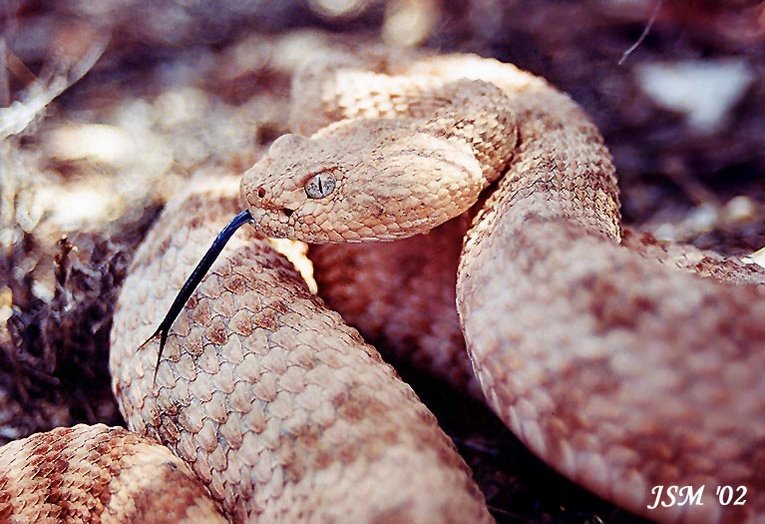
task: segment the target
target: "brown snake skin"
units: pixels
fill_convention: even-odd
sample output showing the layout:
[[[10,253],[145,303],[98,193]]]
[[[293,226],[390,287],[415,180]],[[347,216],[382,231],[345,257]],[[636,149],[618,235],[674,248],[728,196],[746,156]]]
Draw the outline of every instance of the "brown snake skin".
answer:
[[[136,352],[137,345],[149,335],[169,305],[173,290],[177,290],[216,232],[239,208],[233,184],[228,189],[202,190],[171,203],[138,252],[115,317],[111,362],[115,391],[131,429],[157,437],[190,465],[229,518],[236,522],[257,519],[265,522],[318,521],[380,522],[395,521],[423,522],[437,514],[452,522],[490,521],[481,493],[470,478],[469,471],[428,410],[369,345],[336,314],[325,309],[286,260],[250,232],[234,237],[175,325],[153,386],[156,344]]]
[[[678,253],[647,238],[628,239],[631,249],[622,248],[617,185],[611,161],[598,132],[574,103],[542,81],[509,65],[465,55],[419,58],[374,50],[315,58],[293,86],[300,102],[294,129],[311,138],[289,135],[276,140],[265,157],[244,175],[240,190],[261,234],[317,243],[404,238],[428,231],[467,211],[489,185],[496,187],[468,233],[460,260],[456,298],[471,362],[487,400],[508,426],[538,455],[578,483],[623,506],[656,519],[695,522],[761,521],[765,515],[765,392],[763,271],[734,261],[725,262],[698,252]],[[189,465],[230,520],[389,522],[478,522],[491,520],[468,470],[427,409],[370,346],[313,296],[291,266],[251,231],[242,231],[230,243],[174,326],[154,385],[152,381],[157,344],[135,350],[153,329],[214,234],[240,207],[228,189],[196,187],[172,202],[137,253],[113,322],[111,363],[115,393],[131,430],[157,438]],[[647,509],[653,485],[704,485],[703,506]],[[713,490],[717,485],[746,486],[749,494],[744,506],[720,506]],[[319,174],[336,185],[324,198],[308,198],[305,187]],[[429,357],[448,379],[448,362],[466,362],[462,357]],[[380,308],[372,318],[383,325],[391,312]],[[454,381],[471,384],[462,370]],[[442,344],[430,341],[431,354]]]
[[[719,266],[720,257],[690,249],[686,255],[644,237],[630,240],[631,250],[622,248],[616,182],[611,161],[597,130],[571,100],[542,81],[509,65],[468,56],[450,56],[411,61],[388,56],[358,58],[358,54],[316,60],[292,88],[302,93],[320,93],[298,111],[312,118],[296,127],[304,134],[319,130],[309,141],[283,137],[245,177],[242,191],[262,232],[310,241],[405,237],[439,225],[444,209],[466,210],[506,163],[508,168],[468,235],[461,255],[456,300],[470,355],[487,400],[509,427],[537,454],[572,479],[611,500],[654,519],[700,522],[737,522],[764,519],[765,409],[765,321],[762,268],[730,260]],[[653,500],[650,490],[657,485],[705,486],[701,505],[646,508]],[[301,190],[312,172],[332,173],[338,187],[324,200],[307,200]],[[717,485],[748,488],[746,505],[722,506],[715,495]],[[492,161],[473,164],[463,156],[465,148]],[[504,97],[492,92],[484,82],[467,83],[465,77],[488,81],[502,89]],[[364,280],[363,270],[352,278]]]
[[[79,425],[71,428],[59,428],[12,442],[3,447],[0,460],[0,521],[17,523],[46,522],[159,522],[165,523],[186,522],[226,522],[206,494],[201,482],[178,457],[154,441],[121,428],[110,428],[104,425]]]

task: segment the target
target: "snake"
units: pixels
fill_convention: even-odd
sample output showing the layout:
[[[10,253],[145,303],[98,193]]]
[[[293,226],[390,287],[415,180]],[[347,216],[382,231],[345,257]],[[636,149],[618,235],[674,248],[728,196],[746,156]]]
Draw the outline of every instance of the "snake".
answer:
[[[472,383],[499,417],[528,448],[572,481],[638,514],[662,521],[749,522],[765,519],[765,355],[765,271],[757,265],[690,247],[671,245],[622,228],[616,171],[599,131],[575,102],[545,81],[510,64],[466,54],[436,55],[377,48],[325,51],[311,59],[293,81],[293,133],[281,136],[240,180],[194,185],[171,201],[135,255],[114,316],[110,363],[114,392],[137,446],[170,448],[157,473],[197,477],[221,513],[231,521],[491,522],[491,517],[465,463],[426,407],[372,346],[310,290],[271,237],[317,244],[398,241],[463,236],[454,296],[467,353]],[[172,324],[160,328],[164,350],[149,338],[213,235],[244,206],[251,225],[233,236]],[[665,504],[648,510],[655,486],[703,486],[696,504]],[[8,515],[45,514],[22,489],[0,502]],[[0,477],[3,492],[31,475],[20,446],[14,442],[15,470]],[[721,486],[746,489],[744,504],[723,504],[716,494]],[[118,475],[140,456],[138,452],[113,469]],[[34,458],[34,478],[44,474],[43,460]],[[351,281],[377,268],[358,267]],[[194,498],[194,512],[210,509]],[[111,489],[115,502],[129,498]],[[26,442],[51,441],[35,435]],[[94,431],[83,425],[71,431]]]

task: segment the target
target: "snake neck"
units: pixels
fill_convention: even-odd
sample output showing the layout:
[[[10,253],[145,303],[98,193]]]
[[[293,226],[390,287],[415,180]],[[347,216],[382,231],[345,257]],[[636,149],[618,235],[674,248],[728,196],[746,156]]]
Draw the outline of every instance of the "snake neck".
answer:
[[[546,83],[540,82],[531,89],[507,92],[518,121],[518,145],[504,175],[484,208],[485,212],[477,218],[471,237],[482,237],[481,231],[495,230],[494,223],[500,216],[504,216],[503,234],[511,234],[531,218],[546,220],[565,220],[584,235],[591,235],[617,242],[621,239],[619,192],[612,159],[599,132],[580,108],[567,96],[556,91]]]

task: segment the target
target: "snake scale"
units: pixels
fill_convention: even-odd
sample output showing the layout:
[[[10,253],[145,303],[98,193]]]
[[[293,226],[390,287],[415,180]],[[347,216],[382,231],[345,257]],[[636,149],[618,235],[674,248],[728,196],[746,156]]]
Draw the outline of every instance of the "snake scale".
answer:
[[[314,296],[290,264],[262,237],[281,237],[318,244],[401,239],[437,230],[425,239],[462,236],[470,221],[459,217],[481,202],[463,244],[455,300],[476,382],[460,370],[457,381],[480,390],[496,413],[529,448],[572,480],[633,511],[666,521],[739,522],[765,519],[765,357],[765,273],[759,267],[701,251],[664,245],[650,237],[624,233],[620,225],[618,191],[612,161],[596,128],[567,96],[514,66],[469,55],[428,56],[372,49],[327,53],[311,60],[293,82],[295,134],[280,137],[242,179],[239,200],[229,181],[215,187],[195,186],[171,202],[136,254],[114,317],[111,356],[114,393],[131,430],[158,440],[175,453],[159,460],[157,475],[182,475],[190,490],[198,489],[192,470],[229,520],[396,522],[480,522],[492,520],[466,466],[427,409],[358,333]],[[43,486],[23,484],[26,477],[50,470],[39,458],[24,463],[25,449],[64,431],[74,446],[111,431],[160,457],[162,447],[124,431],[80,427],[31,437],[0,450],[0,487],[15,495],[0,500],[5,515],[42,515],[35,499]],[[249,209],[256,228],[246,228],[232,240],[175,323],[153,381],[158,344],[137,347],[148,337],[214,234],[242,205]],[[119,466],[105,496],[103,472],[90,504],[56,494],[51,515],[70,515],[77,504],[107,521],[125,500],[119,479],[144,455],[115,442],[110,451]],[[653,485],[706,485],[701,506],[647,509]],[[717,485],[747,486],[747,504],[722,507],[713,493]],[[350,294],[343,286],[376,271],[371,263],[344,279],[341,273],[327,279],[328,293]],[[466,369],[466,359],[448,356],[435,365],[448,377],[449,362]],[[211,507],[195,498],[189,507],[201,517]],[[328,251],[318,259],[366,258]],[[58,480],[54,492],[81,489]],[[86,470],[67,459],[65,467],[77,472]],[[438,351],[437,337],[427,351]]]

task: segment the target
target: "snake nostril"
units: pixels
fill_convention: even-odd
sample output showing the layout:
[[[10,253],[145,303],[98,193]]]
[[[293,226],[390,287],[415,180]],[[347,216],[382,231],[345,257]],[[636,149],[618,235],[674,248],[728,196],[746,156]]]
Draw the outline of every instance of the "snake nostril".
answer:
[[[287,208],[283,208],[283,213],[289,218],[294,212],[294,210],[292,209]]]
[[[257,190],[257,194],[259,198],[264,198],[266,194],[266,190],[262,187],[259,187]]]

